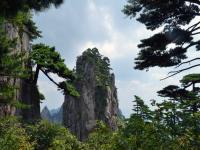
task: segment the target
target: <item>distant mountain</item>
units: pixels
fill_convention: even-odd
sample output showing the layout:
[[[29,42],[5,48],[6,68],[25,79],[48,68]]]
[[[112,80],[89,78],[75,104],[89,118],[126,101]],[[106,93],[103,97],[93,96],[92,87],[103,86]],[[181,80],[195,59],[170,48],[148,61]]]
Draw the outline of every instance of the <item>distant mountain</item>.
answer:
[[[62,120],[63,116],[63,106],[60,107],[56,109],[49,110],[47,106],[45,106],[42,111],[41,114],[42,119],[45,119],[53,123],[54,123],[62,124],[63,120],[62,122],[63,118]]]
[[[125,117],[122,112],[121,109],[118,109],[118,113],[117,113],[119,118],[123,120],[125,119]]]
[[[51,114],[48,108],[46,107],[48,106],[45,106],[42,111],[41,114],[42,119],[49,120],[51,123],[52,119],[51,121],[52,117]]]
[[[51,109],[50,112],[52,115],[58,113],[59,112],[61,107],[60,107],[56,109]]]
[[[51,110],[50,111],[52,118],[52,122],[62,124],[63,122],[63,104],[60,108]]]

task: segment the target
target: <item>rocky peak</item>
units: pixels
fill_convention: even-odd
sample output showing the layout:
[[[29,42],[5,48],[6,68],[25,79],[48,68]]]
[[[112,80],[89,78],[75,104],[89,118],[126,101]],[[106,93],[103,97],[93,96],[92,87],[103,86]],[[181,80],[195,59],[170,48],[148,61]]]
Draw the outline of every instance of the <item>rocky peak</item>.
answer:
[[[51,121],[51,115],[49,109],[45,106],[42,111],[41,113],[41,117],[44,119]]]
[[[63,122],[66,127],[70,129],[72,133],[74,133],[81,141],[87,138],[89,133],[95,128],[97,120],[101,120],[111,127],[113,129],[117,129],[117,115],[119,110],[118,107],[117,90],[115,86],[115,79],[114,74],[110,74],[110,63],[108,58],[101,55],[96,48],[92,48],[94,49],[89,49],[85,51],[82,55],[78,57],[76,65],[76,71],[77,79],[74,83],[81,97],[76,98],[66,94],[65,99],[63,106]]]
[[[49,121],[50,122],[60,124],[62,124],[63,114],[62,116],[63,112],[63,106],[60,107],[56,109],[49,110],[47,106],[46,106],[42,109],[41,114],[41,118]]]

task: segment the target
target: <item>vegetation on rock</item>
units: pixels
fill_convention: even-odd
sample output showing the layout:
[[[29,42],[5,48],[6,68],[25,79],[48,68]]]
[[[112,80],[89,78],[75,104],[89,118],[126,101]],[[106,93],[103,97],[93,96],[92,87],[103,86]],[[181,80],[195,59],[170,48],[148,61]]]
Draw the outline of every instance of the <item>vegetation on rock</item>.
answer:
[[[88,49],[85,51],[83,53],[80,57],[82,57],[83,60],[82,61],[90,63],[95,64],[95,69],[96,81],[98,86],[104,86],[104,87],[111,84],[111,78],[110,69],[111,71],[110,65],[110,61],[108,57],[105,57],[100,54],[97,48],[91,48],[93,49]],[[85,68],[78,68],[77,76],[80,77],[82,76],[83,70]]]
[[[64,63],[64,59],[62,59],[59,53],[55,51],[55,49],[54,47],[50,47],[43,44],[36,44],[32,46],[32,51],[30,55],[30,59],[32,60],[32,63],[36,65],[36,70],[33,79],[33,84],[37,85],[38,75],[39,77],[39,71],[43,72],[49,79],[51,81],[57,86],[59,90],[63,90],[63,93],[68,93],[73,96],[79,96],[78,92],[75,89],[72,84],[70,84],[75,78],[75,77],[72,71],[68,69]],[[60,77],[66,80],[67,81],[65,81],[58,83],[52,79],[52,77],[48,74],[50,73],[56,74]]]

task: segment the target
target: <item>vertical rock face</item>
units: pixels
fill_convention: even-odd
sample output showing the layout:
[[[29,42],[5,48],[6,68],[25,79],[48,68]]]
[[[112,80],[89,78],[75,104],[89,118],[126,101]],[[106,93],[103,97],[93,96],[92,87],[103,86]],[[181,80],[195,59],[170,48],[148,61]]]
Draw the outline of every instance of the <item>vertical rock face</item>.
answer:
[[[39,97],[39,93],[36,86],[32,85],[30,81],[29,80],[15,79],[9,79],[5,77],[0,76],[0,81],[8,82],[12,85],[18,87],[18,88],[15,95],[17,97],[14,99],[19,100],[23,103],[28,105],[31,107],[28,109],[17,109],[14,107],[8,106],[10,105],[0,103],[0,117],[2,117],[6,115],[14,115],[21,116],[26,120],[31,120],[40,118],[40,108]],[[5,26],[5,30],[9,39],[14,40],[12,39],[16,39],[16,47],[17,48],[13,49],[12,53],[22,52],[22,51],[27,53],[27,55],[30,51],[30,40],[29,36],[26,31],[26,29],[24,29],[25,31],[20,35],[18,28],[12,24],[8,23],[6,23]]]
[[[117,91],[115,85],[115,81],[114,74],[110,74],[110,72],[107,74],[101,74],[100,66],[101,57],[96,59],[96,55],[100,55],[96,49],[88,50],[84,54],[78,58],[76,66],[76,70],[77,76],[81,76],[79,80],[76,81],[75,85],[80,95],[78,98],[67,95],[65,96],[65,100],[63,106],[63,122],[66,127],[70,129],[72,133],[74,133],[81,141],[87,138],[89,133],[95,128],[97,120],[101,120],[111,127],[113,129],[117,129],[117,114],[119,110],[118,107]],[[99,84],[99,77],[103,75],[107,75],[106,79],[109,79],[109,84],[104,80],[101,81],[103,85]],[[91,53],[95,55],[90,56]]]

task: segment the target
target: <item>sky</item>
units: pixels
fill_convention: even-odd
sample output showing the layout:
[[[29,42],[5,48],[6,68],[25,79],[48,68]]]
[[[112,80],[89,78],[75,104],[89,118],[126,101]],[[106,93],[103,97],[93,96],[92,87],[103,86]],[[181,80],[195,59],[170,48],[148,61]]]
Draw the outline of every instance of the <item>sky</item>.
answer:
[[[160,90],[164,87],[170,84],[177,84],[183,74],[178,75],[175,77],[162,81],[159,79],[166,77],[168,72],[174,68],[164,69],[166,68],[153,68],[148,71],[144,71],[134,70],[134,58],[136,58],[139,51],[137,47],[141,39],[147,38],[153,35],[154,32],[146,30],[145,26],[137,22],[134,18],[132,19],[125,16],[121,11],[127,0],[65,0],[64,4],[56,9],[52,7],[44,12],[35,14],[33,18],[39,28],[42,32],[43,37],[34,42],[37,43],[41,42],[51,46],[55,46],[65,60],[66,65],[70,68],[74,68],[77,56],[81,55],[82,52],[88,48],[92,48],[94,47],[98,48],[101,54],[110,58],[112,71],[115,75],[118,92],[119,106],[124,116],[128,117],[132,112],[134,95],[140,96],[149,105],[151,99],[160,99],[157,95],[156,91]],[[49,81],[46,77],[40,74],[39,83],[39,88],[46,98],[46,99],[41,105],[41,107],[47,106],[51,109],[56,108],[61,106],[64,100],[64,96],[57,90],[56,86]],[[57,80],[61,80],[55,76],[54,76]]]

